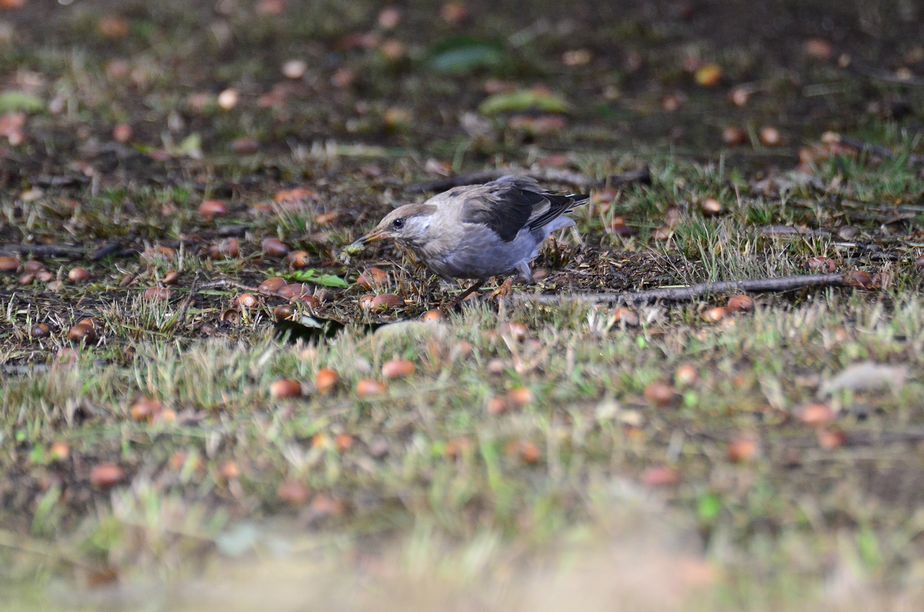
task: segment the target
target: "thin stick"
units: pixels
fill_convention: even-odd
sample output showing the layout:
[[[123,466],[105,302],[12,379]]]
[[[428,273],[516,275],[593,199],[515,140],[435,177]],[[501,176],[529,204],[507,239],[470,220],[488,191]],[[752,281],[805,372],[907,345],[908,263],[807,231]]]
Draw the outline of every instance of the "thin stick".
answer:
[[[203,290],[219,288],[226,288],[231,287],[254,293],[263,293],[256,287],[252,287],[242,283],[228,279],[219,279],[221,280],[212,281],[204,284],[199,287],[199,290]]]
[[[820,229],[812,229],[781,225],[772,225],[759,228],[761,235],[768,236],[794,236],[817,237],[827,237],[831,235],[831,231]]]
[[[199,279],[198,274],[194,279],[187,297],[182,305],[179,317],[178,316],[177,326],[181,326],[185,322],[188,310],[199,288]]]
[[[737,292],[779,292],[811,287],[840,286],[845,284],[844,274],[825,274],[763,279],[755,279],[736,281],[725,281],[699,284],[690,286],[664,288],[635,292],[576,294],[565,295],[549,294],[519,294],[512,297],[517,301],[544,304],[555,304],[565,302],[596,303],[641,303],[657,301],[687,301],[711,294]]]
[[[924,87],[924,79],[916,78],[905,79],[891,73],[854,61],[850,64],[849,69],[855,73],[865,77],[889,83],[913,87]]]
[[[113,240],[96,249],[90,256],[90,261],[99,261],[111,255],[115,255],[124,249],[121,240]]]
[[[31,255],[41,259],[58,257],[65,258],[73,258],[78,259],[86,256],[86,250],[82,247],[66,245],[47,245],[25,244],[5,244],[0,246],[0,252],[13,252],[21,254]]]
[[[892,151],[882,146],[869,143],[856,139],[844,136],[840,136],[838,140],[839,144],[855,150],[861,153],[888,160],[893,160],[896,156]],[[924,156],[920,155],[909,155],[909,162],[915,165],[924,164]]]
[[[433,192],[443,191],[454,187],[485,183],[507,175],[522,176],[528,176],[540,181],[552,182],[566,184],[582,189],[597,187],[614,187],[631,184],[651,184],[651,175],[648,166],[639,170],[619,175],[613,175],[599,181],[587,176],[574,172],[550,169],[534,171],[515,168],[510,168],[484,171],[456,176],[412,185],[406,189],[410,193]]]

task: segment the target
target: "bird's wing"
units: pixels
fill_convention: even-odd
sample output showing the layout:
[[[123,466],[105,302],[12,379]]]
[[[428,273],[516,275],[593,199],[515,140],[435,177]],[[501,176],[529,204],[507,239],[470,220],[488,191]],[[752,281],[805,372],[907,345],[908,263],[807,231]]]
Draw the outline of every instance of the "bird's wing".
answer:
[[[541,188],[533,178],[506,176],[492,182],[458,191],[450,196],[462,199],[462,222],[483,224],[492,230],[505,241],[512,241],[520,231],[526,228],[535,231],[588,200],[588,196],[578,194],[560,195],[551,193]]]

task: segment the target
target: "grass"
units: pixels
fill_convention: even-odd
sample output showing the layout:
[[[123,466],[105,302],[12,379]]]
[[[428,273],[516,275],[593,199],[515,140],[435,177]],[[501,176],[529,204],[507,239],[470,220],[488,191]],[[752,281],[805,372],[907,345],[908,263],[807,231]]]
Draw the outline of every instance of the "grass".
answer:
[[[186,3],[84,3],[46,13],[32,6],[9,13],[14,44],[0,51],[0,83],[43,101],[29,111],[22,145],[0,136],[0,252],[12,245],[79,244],[91,252],[117,238],[124,250],[98,260],[45,257],[49,279],[20,284],[19,274],[0,274],[0,583],[10,607],[298,608],[309,595],[322,605],[357,608],[462,607],[560,609],[579,596],[592,608],[764,609],[914,607],[919,601],[924,345],[921,169],[908,162],[923,146],[915,123],[882,110],[920,102],[920,90],[857,77],[829,63],[791,56],[759,24],[766,15],[729,8],[683,17],[628,5],[606,27],[581,27],[591,63],[568,67],[560,58],[577,44],[568,25],[588,17],[539,1],[536,9],[561,27],[523,23],[508,8],[470,3],[476,37],[501,41],[498,68],[455,76],[427,70],[429,53],[460,33],[430,5],[407,9],[394,31],[376,25],[377,3],[291,3],[284,16]],[[651,166],[652,185],[593,191],[593,202],[575,214],[580,233],[560,236],[536,261],[541,283],[515,292],[597,292],[809,273],[828,266],[871,273],[873,286],[755,296],[756,309],[708,322],[703,315],[727,298],[638,307],[638,326],[613,309],[574,305],[549,307],[482,299],[433,323],[419,318],[454,293],[388,247],[345,260],[339,250],[393,206],[415,198],[403,189],[445,166],[456,172],[512,165],[564,167],[598,179],[644,165]],[[308,269],[347,280],[347,289],[310,284],[317,304],[294,304],[295,317],[319,318],[339,331],[325,340],[306,326],[277,324],[274,309],[286,300],[261,294],[251,309],[236,302],[269,276],[295,274],[287,262],[260,253],[267,236],[307,253]],[[521,89],[547,84],[572,104],[562,128],[533,136],[477,112],[493,77]],[[880,386],[822,391],[840,373],[864,361],[908,369],[904,385],[880,374]],[[883,146],[896,154],[885,160],[820,142],[827,128]],[[697,88],[684,65],[693,56],[723,65],[724,83],[717,89]],[[803,9],[855,41],[850,12],[821,1]],[[370,292],[399,294],[404,306],[384,312],[363,311],[359,301]],[[389,59],[380,44],[349,39],[367,32],[405,44],[405,56]],[[886,10],[897,59],[914,56],[901,46],[908,22]],[[809,22],[786,9],[772,16],[778,30],[800,35]],[[280,378],[300,381],[305,397],[277,400],[269,389]],[[86,317],[94,321],[97,340],[75,345],[67,330]],[[748,144],[723,149],[718,135],[727,124],[747,129]],[[216,260],[208,249],[231,236],[240,242],[240,256]],[[381,369],[395,358],[413,362],[413,374],[386,381]],[[726,101],[729,89],[744,82],[758,91],[744,108]],[[355,280],[370,265],[386,271],[383,285],[365,290]],[[309,63],[304,79],[284,79],[278,67],[296,57]],[[209,198],[224,200],[229,214],[205,220],[197,207]],[[785,134],[780,148],[760,145],[759,129],[771,123]],[[336,369],[341,382],[327,394],[314,386],[321,368]],[[123,472],[117,483],[101,483],[93,469],[110,463]],[[215,96],[228,87],[240,92],[238,106],[222,110]],[[362,379],[388,383],[383,394],[360,398]],[[161,402],[156,416],[132,414],[140,398]],[[129,34],[114,36],[101,18],[125,17]],[[114,143],[113,126],[124,121],[134,130],[127,142]],[[804,422],[812,405],[831,412],[821,425]],[[660,110],[668,93],[683,99],[676,113]],[[84,284],[67,280],[77,264],[91,273]],[[749,32],[747,45],[725,30],[730,22]],[[254,153],[232,146],[241,136],[257,140]],[[144,298],[148,288],[170,289],[166,300]],[[294,187],[310,190],[293,200],[279,194]],[[773,232],[778,225],[805,230],[801,235]],[[650,391],[661,382],[670,396],[660,400]],[[722,206],[714,215],[703,206],[710,197]]]
[[[117,566],[128,584],[145,578],[144,565],[157,564],[174,580],[187,571],[184,555],[233,537],[237,516],[276,515],[298,525],[314,525],[360,549],[375,541],[390,541],[413,526],[454,548],[485,537],[527,549],[550,547],[581,525],[619,539],[621,525],[605,530],[615,488],[681,517],[683,538],[694,537],[712,562],[752,575],[827,577],[814,555],[843,546],[863,563],[865,576],[896,580],[913,566],[918,459],[904,451],[924,397],[920,380],[886,393],[843,392],[832,400],[848,443],[836,451],[820,449],[812,429],[789,416],[814,399],[820,383],[859,359],[903,365],[920,372],[924,326],[918,297],[899,297],[887,308],[864,297],[830,294],[784,309],[766,307],[718,326],[698,324],[690,307],[635,330],[604,329],[588,324],[588,312],[561,313],[527,308],[497,315],[477,307],[444,323],[366,336],[348,331],[326,346],[282,345],[258,328],[244,343],[213,341],[180,350],[159,339],[143,338],[128,345],[135,357],[129,366],[101,365],[102,349],[81,351],[78,362],[7,383],[2,398],[4,438],[15,442],[20,491],[36,491],[13,499],[4,523],[29,537],[4,554],[14,577],[17,559],[28,576],[34,573],[28,540],[57,534],[44,567],[66,570],[72,556],[89,565]],[[320,367],[333,367],[344,377],[340,392],[282,403],[268,397],[269,384],[281,376],[309,382]],[[410,379],[392,383],[386,396],[358,402],[353,389],[357,378],[376,375],[384,360],[411,356],[418,370]],[[676,366],[695,363],[700,380],[680,393],[673,407],[654,409],[642,395],[650,381],[671,379]],[[131,484],[101,498],[86,489],[87,471],[95,457],[115,461],[127,469]],[[127,415],[131,402],[153,396],[178,413],[175,422],[136,423]],[[495,416],[486,412],[488,398],[523,386],[536,398],[522,409]],[[734,464],[726,455],[730,443],[745,433],[761,441],[758,458]],[[640,482],[651,467],[674,466],[680,483],[648,492]],[[312,493],[307,506],[292,508],[279,499],[282,484],[295,481]],[[519,342],[507,335],[507,321],[524,322],[531,331]],[[70,458],[55,461],[48,449],[57,441],[69,445]],[[795,558],[788,541],[813,551],[808,558]],[[495,358],[504,363],[498,374],[484,375]],[[125,563],[141,554],[146,561],[133,571]],[[225,478],[230,463],[238,474]]]

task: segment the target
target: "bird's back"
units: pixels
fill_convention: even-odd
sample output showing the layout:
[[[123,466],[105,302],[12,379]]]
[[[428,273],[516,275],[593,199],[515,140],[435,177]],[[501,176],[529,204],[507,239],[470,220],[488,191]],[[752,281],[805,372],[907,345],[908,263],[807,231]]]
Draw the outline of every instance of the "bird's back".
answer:
[[[506,176],[485,184],[454,189],[446,193],[447,202],[458,208],[459,220],[464,223],[484,225],[506,242],[513,241],[523,229],[538,230],[587,201],[588,196],[581,194],[560,195],[544,190],[533,178],[520,176]]]
[[[550,232],[570,224],[570,220],[561,217],[586,201],[588,196],[575,194],[563,195],[555,194],[542,189],[534,179],[527,177],[506,176],[486,184],[453,188],[429,200],[438,210],[436,222],[439,227],[432,242],[424,249],[433,269],[443,276],[481,278],[506,272],[525,261],[535,258],[538,247]]]

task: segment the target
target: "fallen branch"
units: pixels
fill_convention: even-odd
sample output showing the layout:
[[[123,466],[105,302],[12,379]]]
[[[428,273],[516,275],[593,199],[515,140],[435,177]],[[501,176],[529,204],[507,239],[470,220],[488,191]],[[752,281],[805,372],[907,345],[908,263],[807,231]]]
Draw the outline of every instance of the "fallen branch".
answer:
[[[267,295],[273,295],[273,294],[261,292],[258,287],[254,287],[235,281],[228,279],[219,279],[221,280],[212,281],[199,286],[197,290],[206,290],[220,288],[235,288],[254,293],[259,293]]]
[[[189,308],[199,288],[199,279],[198,274],[194,279],[189,291],[189,293],[182,305],[180,310],[180,314],[177,320],[177,326],[180,327],[185,323]]]
[[[12,244],[0,245],[0,253],[16,253],[24,255],[31,255],[40,259],[57,257],[62,258],[77,259],[85,257],[87,251],[82,247],[63,245]]]
[[[602,293],[560,295],[556,294],[517,294],[513,296],[514,301],[544,304],[555,304],[565,302],[591,303],[595,304],[640,303],[659,301],[689,301],[708,295],[723,293],[752,292],[779,292],[812,287],[837,286],[845,285],[845,276],[841,274],[824,274],[764,279],[758,279],[704,283],[690,286],[662,288],[636,292]]]
[[[631,184],[651,184],[651,175],[648,166],[639,170],[623,174],[609,176],[602,180],[597,180],[582,174],[574,172],[554,169],[533,171],[523,169],[511,168],[483,171],[475,173],[460,175],[412,185],[407,188],[409,193],[440,192],[454,187],[485,183],[509,175],[530,177],[540,181],[565,184],[581,189],[621,186]]]
[[[781,225],[772,225],[760,228],[760,234],[766,236],[793,236],[816,237],[826,237],[831,235],[830,230],[803,228],[798,227]]]
[[[888,148],[849,137],[839,136],[837,143],[863,154],[887,160],[892,160],[897,156]],[[924,156],[920,155],[909,155],[909,162],[914,165],[924,164]]]
[[[121,240],[113,240],[96,249],[90,256],[90,261],[99,261],[109,256],[119,254],[123,249],[123,245]]]
[[[887,83],[912,87],[924,87],[924,79],[918,78],[904,78],[890,72],[885,71],[853,60],[848,68],[857,75]]]

